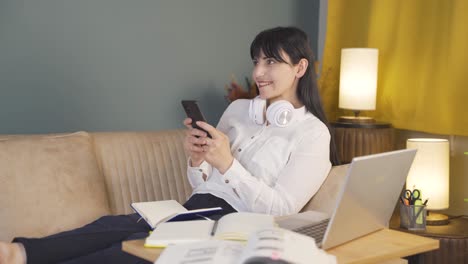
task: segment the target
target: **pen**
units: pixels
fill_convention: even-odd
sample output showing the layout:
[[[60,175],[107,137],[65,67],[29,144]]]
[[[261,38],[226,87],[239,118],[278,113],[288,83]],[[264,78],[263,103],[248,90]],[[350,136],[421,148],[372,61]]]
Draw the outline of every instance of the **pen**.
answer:
[[[422,205],[421,200],[417,199],[419,200],[415,200],[414,205],[414,212],[416,213],[415,220],[416,224],[423,224],[423,219],[421,213],[423,211],[424,207],[424,205]]]
[[[423,218],[421,217],[424,217],[420,214],[424,211],[424,208],[421,208],[418,212],[415,217],[416,220],[415,220],[417,224],[423,224]]]
[[[211,236],[214,236],[215,232],[216,234],[217,224],[218,226],[218,221],[215,221],[213,225],[212,231],[211,232]]]
[[[422,215],[420,219],[420,216],[422,212],[423,212],[426,205],[428,201],[428,200],[427,198],[421,206],[421,210],[420,208],[419,212],[417,212],[416,217],[417,220],[420,220],[416,223],[421,224],[422,224],[421,219],[422,221]]]

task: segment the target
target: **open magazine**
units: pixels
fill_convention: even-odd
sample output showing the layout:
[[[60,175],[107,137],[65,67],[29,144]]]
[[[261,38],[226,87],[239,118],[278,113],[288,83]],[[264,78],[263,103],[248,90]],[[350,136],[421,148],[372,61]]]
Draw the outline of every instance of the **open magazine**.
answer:
[[[236,264],[281,263],[289,263],[302,264],[319,263],[332,264],[336,263],[336,257],[325,252],[317,247],[313,238],[291,231],[281,228],[276,227],[272,228],[262,229],[252,233],[248,240],[247,244],[241,242],[220,240],[207,240],[195,243],[189,243],[169,246],[164,250],[155,263],[158,264],[186,264],[190,263],[205,264]]]

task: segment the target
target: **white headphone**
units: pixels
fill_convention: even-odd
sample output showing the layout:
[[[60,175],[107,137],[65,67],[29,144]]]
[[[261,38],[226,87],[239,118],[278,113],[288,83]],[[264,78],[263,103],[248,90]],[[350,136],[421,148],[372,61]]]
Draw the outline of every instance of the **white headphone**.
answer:
[[[261,125],[265,123],[265,114],[269,123],[279,127],[285,127],[289,125],[294,118],[293,113],[294,108],[292,104],[285,100],[280,100],[273,103],[266,108],[266,100],[262,99],[258,96],[250,101],[249,112],[249,116],[251,120],[258,125]]]

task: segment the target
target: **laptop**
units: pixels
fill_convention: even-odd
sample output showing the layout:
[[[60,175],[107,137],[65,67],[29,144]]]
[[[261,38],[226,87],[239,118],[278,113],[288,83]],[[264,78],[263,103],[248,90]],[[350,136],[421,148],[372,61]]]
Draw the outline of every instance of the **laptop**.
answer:
[[[341,192],[338,196],[337,203],[331,217],[323,213],[311,211],[291,216],[291,219],[285,218],[278,222],[279,226],[288,229],[313,237],[320,248],[328,249],[373,232],[387,227],[395,206],[406,180],[407,175],[416,153],[416,149],[406,149],[359,157],[355,157],[350,164]],[[296,226],[291,228],[293,222]],[[302,222],[301,226],[296,225]]]

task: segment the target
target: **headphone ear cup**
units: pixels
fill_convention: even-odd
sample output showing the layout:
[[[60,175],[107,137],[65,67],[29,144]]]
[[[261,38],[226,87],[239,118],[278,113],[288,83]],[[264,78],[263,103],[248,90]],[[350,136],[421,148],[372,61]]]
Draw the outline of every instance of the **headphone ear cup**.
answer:
[[[250,101],[249,112],[249,116],[250,118],[255,124],[260,125],[264,124],[265,121],[264,114],[265,116],[266,100],[262,99],[258,97],[256,97]]]
[[[276,126],[281,127],[285,127],[289,125],[293,119],[294,118],[293,113],[294,108],[292,104],[289,102],[285,100],[281,100],[273,103],[267,109],[266,116],[268,121]]]

